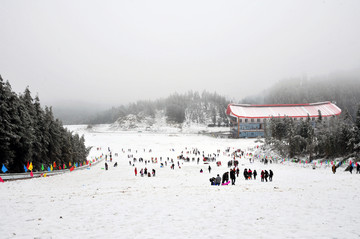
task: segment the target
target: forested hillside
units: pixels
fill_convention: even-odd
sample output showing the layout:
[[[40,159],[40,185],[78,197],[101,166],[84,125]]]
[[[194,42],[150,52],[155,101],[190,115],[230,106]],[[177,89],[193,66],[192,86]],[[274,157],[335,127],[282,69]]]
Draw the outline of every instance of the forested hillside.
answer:
[[[201,93],[190,91],[185,94],[173,94],[166,98],[160,99],[153,101],[140,101],[124,106],[114,107],[106,111],[99,114],[95,117],[84,121],[84,123],[96,124],[105,123],[112,123],[119,119],[126,120],[130,114],[130,119],[140,122],[144,117],[148,119],[154,119],[156,115],[163,114],[169,123],[173,122],[178,123],[193,123],[219,125],[228,125],[229,123],[225,113],[226,108],[229,103],[235,103],[230,101],[225,96],[221,96],[216,93],[210,93],[205,91]],[[348,111],[353,122],[355,121],[357,106],[360,102],[360,74],[347,74],[343,73],[326,77],[320,77],[308,79],[300,78],[293,78],[280,81],[268,89],[262,92],[255,92],[253,96],[244,98],[238,103],[255,104],[289,104],[310,103],[326,101],[331,101],[336,103],[344,112]]]
[[[350,114],[353,122],[356,116],[357,107],[360,102],[360,75],[355,75],[339,74],[329,77],[322,77],[311,79],[298,79],[294,78],[280,81],[269,89],[259,94],[254,94],[254,96],[243,99],[240,103],[259,104],[288,104],[311,103],[326,101],[331,101],[335,102],[337,106],[341,108],[343,112],[348,111]]]
[[[267,123],[265,131],[266,133],[266,143],[278,151],[282,155],[286,157],[303,156],[307,156],[311,160],[315,158],[355,157],[356,161],[360,160],[359,156],[360,150],[360,104],[356,114],[355,123],[352,122],[348,113],[344,113],[339,117],[332,117],[326,120],[321,116],[314,122],[312,122],[309,116],[307,120],[295,121],[291,118],[273,118]],[[313,123],[317,124],[315,128],[312,125]]]
[[[225,111],[229,102],[223,97],[215,93],[210,93],[205,91],[201,93],[189,91],[187,94],[173,94],[166,98],[153,101],[139,101],[125,106],[123,105],[109,110],[100,114],[94,119],[88,122],[92,124],[103,123],[112,123],[116,121],[120,122],[129,120],[141,122],[145,119],[149,122],[149,126],[151,126],[151,121],[157,116],[160,118],[165,117],[168,124],[175,124],[192,123],[219,126],[228,126],[228,120]]]
[[[85,162],[88,152],[84,143],[84,137],[77,134],[74,135],[69,131],[63,127],[61,121],[54,118],[51,107],[42,108],[38,96],[33,99],[30,92],[29,88],[26,88],[23,94],[19,95],[13,92],[9,82],[4,82],[0,75],[0,165],[4,165],[10,172],[24,172],[24,165],[32,162],[34,172],[40,170],[42,166],[46,167],[54,162],[58,165],[81,162]]]

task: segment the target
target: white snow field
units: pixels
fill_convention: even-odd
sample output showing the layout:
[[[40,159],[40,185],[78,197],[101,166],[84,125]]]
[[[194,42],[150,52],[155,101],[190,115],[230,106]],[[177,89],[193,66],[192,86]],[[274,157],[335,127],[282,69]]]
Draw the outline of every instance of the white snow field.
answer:
[[[88,170],[76,171],[57,176],[0,183],[0,238],[240,238],[360,238],[359,224],[360,202],[359,174],[345,172],[341,169],[334,175],[329,168],[323,167],[314,169],[296,164],[272,164],[264,165],[257,161],[250,163],[247,157],[240,160],[240,174],[235,186],[210,186],[209,178],[228,171],[227,162],[231,158],[223,153],[226,148],[247,150],[257,145],[252,139],[218,139],[201,135],[161,134],[130,132],[86,131],[84,126],[71,126],[70,129],[85,135],[87,146],[94,146],[89,156],[90,159],[103,153],[107,155],[109,146],[113,155],[113,162],[109,163],[109,171],[104,170],[104,161]],[[222,166],[218,167],[211,161],[212,172],[208,172],[207,165],[202,162],[180,162],[181,168],[177,167],[177,157],[186,146],[190,150],[195,147],[206,153],[215,153],[219,148]],[[159,163],[135,163],[138,173],[141,168],[156,169],[156,177],[142,177],[134,175],[134,167],[129,165],[128,149],[132,149],[131,153],[136,158],[143,157],[146,161],[156,156]],[[259,175],[262,169],[271,169],[275,172],[273,182],[260,182],[258,174],[258,180],[246,180],[241,176],[244,168],[256,169]],[[169,163],[165,168],[160,168],[160,156],[165,163],[167,157],[175,160],[175,169],[171,171]],[[189,154],[183,154],[191,158],[196,156]],[[118,167],[113,167],[114,162],[118,162]]]

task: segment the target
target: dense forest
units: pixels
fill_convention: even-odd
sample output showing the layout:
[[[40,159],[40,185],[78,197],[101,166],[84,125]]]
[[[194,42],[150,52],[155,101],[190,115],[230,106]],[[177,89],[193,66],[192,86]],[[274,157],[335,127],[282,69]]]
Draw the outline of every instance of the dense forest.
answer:
[[[46,167],[51,164],[61,165],[71,163],[85,162],[89,151],[85,146],[84,141],[84,137],[77,134],[73,135],[71,132],[64,128],[61,122],[53,116],[52,108],[46,107],[42,109],[38,96],[33,99],[29,88],[26,88],[23,94],[18,95],[12,91],[11,86],[8,82],[4,82],[0,75],[0,165],[4,165],[10,173],[19,172],[24,172],[24,167],[28,162],[32,162],[34,171],[39,171],[43,165]]]
[[[311,160],[315,158],[356,157],[354,158],[359,158],[360,146],[360,104],[356,114],[355,123],[352,122],[350,115],[346,110],[340,117],[332,117],[328,119],[321,117],[321,112],[319,112],[319,116],[315,123],[309,117],[305,120],[299,121],[295,121],[291,118],[273,118],[267,123],[265,132],[266,134],[266,143],[278,151],[281,155],[293,158],[295,156],[306,156]],[[312,127],[314,123],[317,127]]]

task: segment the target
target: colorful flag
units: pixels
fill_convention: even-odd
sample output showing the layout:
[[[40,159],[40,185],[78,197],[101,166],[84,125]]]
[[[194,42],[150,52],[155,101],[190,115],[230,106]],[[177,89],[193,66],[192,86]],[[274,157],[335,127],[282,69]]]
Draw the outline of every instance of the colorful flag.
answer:
[[[47,177],[47,176],[46,172],[43,176],[43,177]]]
[[[50,170],[53,171],[53,167],[54,166],[50,165]]]
[[[3,179],[0,177],[0,182],[4,183]]]
[[[67,169],[66,164],[62,165],[65,167],[62,168]]]
[[[31,162],[28,169],[31,171],[33,170],[33,167],[32,162]]]
[[[53,168],[56,168],[56,162],[53,163]]]
[[[61,166],[59,164],[59,170],[61,170]]]
[[[26,168],[29,169],[29,162],[27,162],[27,164]]]
[[[49,167],[48,166],[47,171],[51,171],[51,168]]]
[[[33,172],[31,170],[30,176],[33,177]]]
[[[69,162],[69,167],[71,167],[71,162]]]
[[[70,172],[74,170],[74,166],[69,169],[70,171]]]
[[[26,166],[24,164],[24,171],[27,172],[27,170],[28,170]]]
[[[44,165],[42,164],[41,170],[43,171],[44,169]]]
[[[5,173],[8,171],[6,167],[5,168],[4,163],[2,167],[2,172]]]

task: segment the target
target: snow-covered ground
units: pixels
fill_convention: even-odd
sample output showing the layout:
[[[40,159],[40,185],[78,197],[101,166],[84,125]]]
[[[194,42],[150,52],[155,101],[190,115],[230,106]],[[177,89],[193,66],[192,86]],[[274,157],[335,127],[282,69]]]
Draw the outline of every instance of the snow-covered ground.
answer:
[[[231,158],[223,151],[229,146],[231,150],[240,148],[248,152],[257,144],[252,140],[218,139],[200,135],[139,133],[101,130],[86,131],[86,126],[71,126],[70,129],[85,135],[87,146],[94,146],[89,156],[90,159],[101,154],[108,154],[108,146],[112,150],[113,162],[109,163],[109,171],[104,171],[104,162],[87,170],[83,170],[52,177],[0,183],[0,238],[360,238],[358,215],[360,211],[360,176],[339,170],[335,175],[325,166],[314,170],[299,164],[272,164],[264,165],[257,161],[250,163],[247,156],[240,160],[240,175],[235,186],[210,186],[209,178],[223,173],[228,170],[226,163]],[[185,156],[196,157],[186,153],[185,147],[189,150],[196,148],[206,153],[215,153],[219,148],[222,166],[217,167],[214,162],[210,164],[212,168],[211,174],[207,169],[208,165],[201,163],[180,161],[181,169],[177,165],[177,156],[184,150]],[[133,154],[135,158],[143,157],[146,161],[156,156],[159,163],[135,163],[136,169],[146,168],[156,170],[156,177],[146,177],[134,176],[134,166],[130,166],[127,154]],[[259,174],[262,169],[272,169],[274,173],[274,182],[262,183],[259,179],[247,181],[241,176],[244,168],[256,169]],[[170,170],[170,165],[160,169],[160,156],[165,163],[167,156],[175,161],[175,170]],[[113,167],[114,162],[118,162],[118,167]]]

